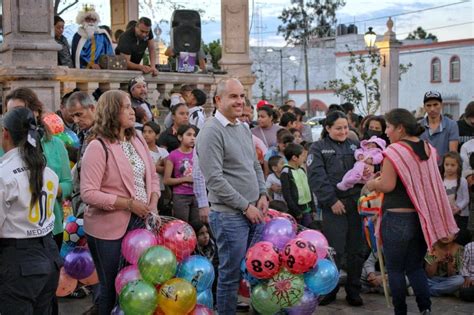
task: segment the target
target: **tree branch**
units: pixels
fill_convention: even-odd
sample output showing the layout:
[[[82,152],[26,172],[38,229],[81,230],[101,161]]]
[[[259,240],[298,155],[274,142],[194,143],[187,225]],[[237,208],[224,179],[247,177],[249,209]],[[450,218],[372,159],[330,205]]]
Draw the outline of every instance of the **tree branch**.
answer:
[[[69,9],[74,6],[80,1],[78,0],[74,0],[73,2],[62,9],[61,10],[61,11],[55,14],[60,15],[62,14]],[[58,7],[55,6],[55,11],[56,13],[59,8],[59,0],[54,0],[56,1],[55,5],[56,5],[57,2],[58,6]]]

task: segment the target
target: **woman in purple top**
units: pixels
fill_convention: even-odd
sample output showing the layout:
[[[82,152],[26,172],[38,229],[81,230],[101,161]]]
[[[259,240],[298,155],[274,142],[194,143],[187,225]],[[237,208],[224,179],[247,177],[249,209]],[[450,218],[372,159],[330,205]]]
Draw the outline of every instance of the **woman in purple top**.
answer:
[[[177,218],[192,224],[196,223],[200,221],[198,207],[196,199],[194,195],[192,171],[193,167],[193,154],[195,139],[197,132],[196,127],[189,125],[181,125],[177,131],[177,137],[180,142],[180,146],[169,154],[165,165],[164,178],[164,184],[172,186],[173,196],[173,216]]]
[[[252,134],[262,140],[268,148],[272,147],[277,145],[277,141],[276,136],[277,131],[282,128],[278,125],[274,124],[273,121],[274,114],[273,109],[268,106],[263,106],[258,109],[258,126],[252,129]]]

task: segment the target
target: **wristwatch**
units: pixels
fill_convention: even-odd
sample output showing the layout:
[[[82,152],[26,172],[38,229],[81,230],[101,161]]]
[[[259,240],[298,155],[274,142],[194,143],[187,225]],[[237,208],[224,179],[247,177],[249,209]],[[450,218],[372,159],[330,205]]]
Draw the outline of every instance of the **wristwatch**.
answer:
[[[251,204],[249,203],[246,208],[242,210],[242,214],[245,216],[246,216],[247,211]]]

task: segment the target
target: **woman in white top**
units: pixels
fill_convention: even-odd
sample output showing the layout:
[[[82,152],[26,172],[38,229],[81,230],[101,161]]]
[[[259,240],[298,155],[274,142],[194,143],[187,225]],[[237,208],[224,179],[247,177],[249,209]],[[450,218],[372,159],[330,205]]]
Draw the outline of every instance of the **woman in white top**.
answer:
[[[3,125],[2,146],[5,154],[0,160],[0,314],[4,315],[13,314],[52,314],[53,300],[58,283],[61,261],[57,247],[52,237],[52,232],[54,225],[54,214],[53,210],[59,184],[57,175],[46,166],[46,162],[41,151],[40,139],[36,129],[36,123],[33,113],[28,109],[23,107],[11,110],[4,116]]]

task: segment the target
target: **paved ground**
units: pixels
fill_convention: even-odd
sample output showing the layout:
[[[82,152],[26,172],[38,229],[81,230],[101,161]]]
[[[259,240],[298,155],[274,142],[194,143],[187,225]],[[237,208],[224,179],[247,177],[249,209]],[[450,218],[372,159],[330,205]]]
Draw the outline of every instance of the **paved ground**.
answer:
[[[345,301],[344,292],[340,292],[337,301],[328,306],[318,308],[315,314],[324,315],[365,314],[377,315],[388,314],[393,314],[393,310],[387,308],[383,295],[373,294],[364,294],[363,297],[365,304],[362,308],[349,307]],[[435,315],[465,315],[470,314],[474,315],[474,303],[469,303],[463,302],[454,297],[445,297],[441,298],[432,298],[433,305],[432,312]],[[91,306],[91,299],[88,297],[82,300],[60,299],[60,314],[67,315],[80,315]],[[409,314],[419,314],[414,297],[408,297],[407,302],[408,302]]]

